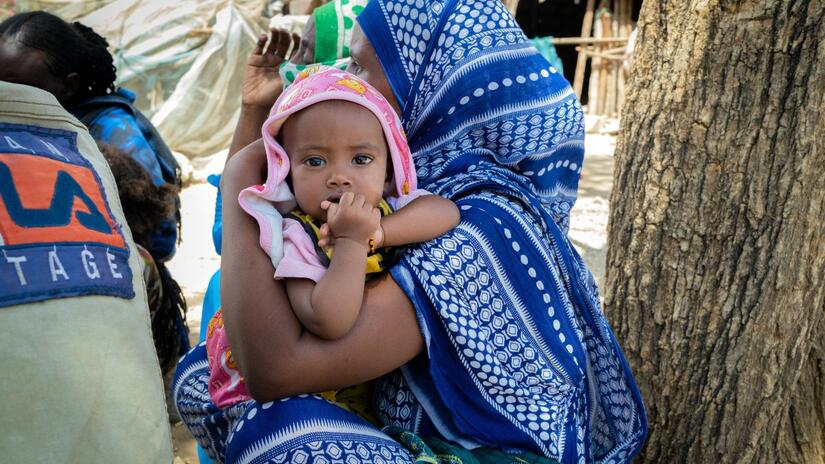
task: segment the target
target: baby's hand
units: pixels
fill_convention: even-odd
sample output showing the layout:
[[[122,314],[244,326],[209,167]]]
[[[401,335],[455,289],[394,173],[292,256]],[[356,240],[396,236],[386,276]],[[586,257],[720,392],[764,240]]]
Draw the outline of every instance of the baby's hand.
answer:
[[[325,250],[329,247],[334,246],[335,240],[334,236],[330,232],[328,223],[323,223],[319,229],[319,236],[318,247]],[[370,244],[371,248],[371,252],[383,246],[385,237],[383,228],[379,221],[379,226],[373,235]]]
[[[319,238],[318,245],[321,249],[326,250],[326,248],[334,246],[334,238],[330,232],[329,226],[327,223],[323,223],[319,230]]]
[[[375,232],[373,233],[371,247],[372,251],[383,246],[385,238],[383,226],[382,227],[381,222],[379,219],[379,225]]]
[[[363,195],[350,192],[345,192],[341,197],[338,203],[334,203],[325,200],[320,205],[322,209],[327,211],[327,223],[329,232],[336,240],[349,239],[366,246],[380,225],[380,211],[368,203]]]

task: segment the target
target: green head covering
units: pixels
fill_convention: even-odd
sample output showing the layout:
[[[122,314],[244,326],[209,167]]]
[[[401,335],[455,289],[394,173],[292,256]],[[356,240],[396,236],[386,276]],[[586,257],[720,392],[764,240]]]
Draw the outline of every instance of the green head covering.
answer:
[[[307,65],[297,65],[288,61],[283,63],[279,71],[285,87],[291,84],[300,72],[313,65],[321,64],[344,70],[349,64],[349,47],[356,18],[364,8],[369,0],[335,0],[313,10],[313,16],[315,27],[315,46],[314,59],[315,63]]]

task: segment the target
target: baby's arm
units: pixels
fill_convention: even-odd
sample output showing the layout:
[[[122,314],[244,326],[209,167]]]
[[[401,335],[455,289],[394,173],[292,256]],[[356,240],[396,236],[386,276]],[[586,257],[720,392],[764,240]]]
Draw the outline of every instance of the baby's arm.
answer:
[[[376,240],[375,247],[399,246],[431,240],[453,229],[460,221],[459,211],[455,203],[445,198],[435,195],[425,195],[415,199],[407,205],[392,214],[382,218],[378,236]]]
[[[336,238],[334,253],[328,269],[316,284],[307,279],[287,279],[286,285],[288,296],[295,314],[305,328],[317,336],[326,339],[337,339],[347,334],[356,321],[363,299],[365,278],[364,274],[371,236],[378,227],[380,219],[380,212],[367,203],[362,195],[354,195],[348,192],[343,195],[337,204],[326,203],[327,223]]]

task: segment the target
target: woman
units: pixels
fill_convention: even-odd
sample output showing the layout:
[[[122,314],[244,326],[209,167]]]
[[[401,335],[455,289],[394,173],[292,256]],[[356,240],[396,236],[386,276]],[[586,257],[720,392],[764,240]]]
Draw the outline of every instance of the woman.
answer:
[[[647,428],[643,407],[633,379],[601,311],[593,279],[565,235],[569,210],[574,201],[583,155],[582,112],[568,84],[537,54],[500,1],[396,1],[372,1],[357,20],[364,31],[353,34],[351,71],[370,82],[397,106],[409,137],[422,187],[455,201],[462,211],[461,225],[443,237],[412,248],[387,277],[370,285],[361,314],[351,333],[336,342],[322,341],[304,332],[289,308],[282,288],[272,281],[269,260],[257,248],[257,227],[232,201],[224,205],[223,261],[222,298],[227,334],[255,402],[231,417],[210,417],[208,401],[203,399],[203,354],[196,349],[183,359],[175,389],[181,413],[203,426],[201,435],[227,440],[227,461],[259,462],[268,459],[280,462],[321,454],[371,461],[410,462],[446,452],[464,461],[501,459],[490,454],[506,452],[516,461],[552,462],[628,461],[641,447]],[[383,375],[376,402],[388,436],[313,396],[290,396],[345,386]],[[226,198],[236,198],[241,188],[262,182],[258,141],[231,159],[222,181]],[[233,424],[213,428],[211,419]]]

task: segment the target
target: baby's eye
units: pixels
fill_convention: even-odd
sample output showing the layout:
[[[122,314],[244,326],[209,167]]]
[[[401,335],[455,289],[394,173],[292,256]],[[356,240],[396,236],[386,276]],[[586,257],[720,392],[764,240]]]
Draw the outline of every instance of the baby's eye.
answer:
[[[372,162],[374,160],[371,156],[363,154],[358,154],[360,155],[356,155],[353,159],[353,164],[360,165],[366,165]]]
[[[304,158],[303,164],[310,167],[317,167],[322,166],[326,163],[324,159],[320,157],[316,156],[312,156],[305,159]]]

